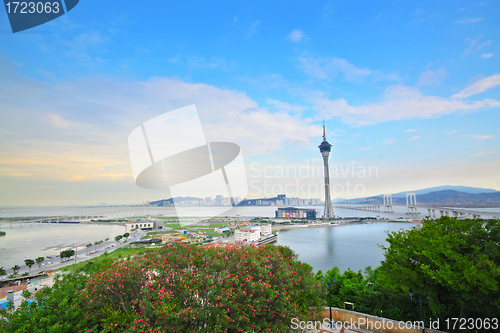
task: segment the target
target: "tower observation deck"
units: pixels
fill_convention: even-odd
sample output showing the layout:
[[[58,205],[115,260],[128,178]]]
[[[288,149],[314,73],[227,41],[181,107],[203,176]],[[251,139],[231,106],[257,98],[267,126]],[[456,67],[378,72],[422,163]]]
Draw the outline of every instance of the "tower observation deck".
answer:
[[[324,120],[323,123],[323,141],[318,147],[322,155],[324,163],[324,167],[325,189],[325,197],[324,218],[330,218],[334,217],[333,209],[330,194],[330,190],[329,169],[328,160],[332,145],[327,142],[326,138]]]

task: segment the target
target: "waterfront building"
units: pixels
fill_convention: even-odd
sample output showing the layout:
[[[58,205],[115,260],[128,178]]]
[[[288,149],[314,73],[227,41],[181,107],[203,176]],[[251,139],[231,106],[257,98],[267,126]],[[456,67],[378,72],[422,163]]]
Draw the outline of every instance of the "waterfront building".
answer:
[[[289,207],[285,207],[287,208],[278,208],[278,209],[275,213],[275,217],[285,219],[283,218],[292,219],[316,219],[317,214],[316,210],[312,209],[308,209]]]
[[[125,226],[126,226],[126,232],[130,232],[130,231],[135,229],[148,230],[158,230],[160,226],[158,220],[148,219],[138,219],[133,222],[127,222]]]
[[[242,227],[239,229],[235,230],[235,241],[250,242],[255,242],[259,240],[260,238],[260,226],[252,225],[248,226]]]
[[[323,120],[323,142],[317,147],[319,148],[323,158],[324,164],[325,191],[325,197],[324,218],[333,218],[334,216],[331,198],[330,195],[330,190],[329,169],[328,160],[332,145],[326,141],[325,126]]]
[[[269,224],[265,224],[261,225],[251,225],[239,228],[235,230],[235,241],[248,242],[258,242],[262,238],[266,238],[272,234],[272,226]]]

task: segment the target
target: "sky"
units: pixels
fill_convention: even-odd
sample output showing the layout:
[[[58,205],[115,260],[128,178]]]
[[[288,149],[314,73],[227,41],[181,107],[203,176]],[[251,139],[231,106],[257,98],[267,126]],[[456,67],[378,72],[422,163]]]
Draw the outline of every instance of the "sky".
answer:
[[[333,145],[329,161],[333,198],[351,198],[413,190],[442,185],[462,185],[500,190],[500,115],[500,3],[496,1],[237,1],[204,2],[200,1],[81,1],[73,10],[55,20],[23,32],[12,33],[6,12],[0,8],[0,205],[133,204],[170,197],[169,189],[146,190],[136,185],[129,156],[128,137],[133,130],[152,118],[195,103],[206,140],[239,144],[246,169],[249,198],[270,197],[283,193],[291,197],[323,198],[323,162],[317,146],[322,142],[322,122],[324,118],[327,140]]]

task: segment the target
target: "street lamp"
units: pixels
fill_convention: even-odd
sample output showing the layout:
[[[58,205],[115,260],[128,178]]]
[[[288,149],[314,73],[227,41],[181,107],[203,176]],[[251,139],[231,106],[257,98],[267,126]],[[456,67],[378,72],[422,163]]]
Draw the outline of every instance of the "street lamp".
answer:
[[[334,328],[333,327],[332,313],[331,298],[331,285],[335,286],[336,279],[334,276],[331,281],[327,281],[328,288],[329,302],[330,321],[330,329]],[[324,283],[324,276],[322,276],[322,279]]]
[[[413,290],[411,289],[409,289],[409,295],[412,301],[418,302],[420,306],[421,321],[423,325],[422,332],[423,333],[425,333],[425,323],[423,317],[423,303],[428,303],[429,299],[430,301],[430,296],[427,296],[427,301],[423,300],[422,299],[419,295],[418,300],[413,298],[414,294]]]

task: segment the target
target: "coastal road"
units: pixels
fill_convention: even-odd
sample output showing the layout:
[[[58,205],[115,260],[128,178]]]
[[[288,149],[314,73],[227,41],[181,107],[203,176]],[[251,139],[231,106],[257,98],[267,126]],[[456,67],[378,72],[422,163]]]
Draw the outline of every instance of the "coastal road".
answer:
[[[138,240],[146,234],[142,231],[139,231],[128,238],[126,242],[117,243],[116,241],[112,240],[102,243],[99,251],[92,252],[87,256],[88,249],[83,246],[79,247],[76,256],[76,263],[89,260],[98,257],[107,251],[109,253],[115,250],[128,245],[132,242]],[[56,270],[66,266],[75,264],[75,256],[68,260],[61,262],[59,256],[51,256],[51,258],[45,257],[45,261],[39,268],[37,263],[32,266],[31,270],[23,263],[23,265],[18,264],[20,268],[16,277],[20,277],[23,273],[35,274],[43,270]],[[7,276],[0,276],[0,279],[4,279],[14,271],[10,268],[3,268],[6,270]]]

